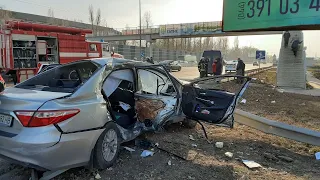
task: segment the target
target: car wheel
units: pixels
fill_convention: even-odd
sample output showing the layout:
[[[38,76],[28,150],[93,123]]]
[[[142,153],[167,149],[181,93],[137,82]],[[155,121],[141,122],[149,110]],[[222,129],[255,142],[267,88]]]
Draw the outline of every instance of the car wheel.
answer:
[[[182,121],[182,125],[187,128],[192,129],[196,127],[197,123],[198,122],[190,119],[184,119],[186,120]]]
[[[106,169],[112,166],[115,162],[118,156],[120,148],[120,133],[118,128],[115,123],[111,122],[106,125],[105,130],[100,136],[96,144],[94,152],[94,164],[95,168],[102,169]]]

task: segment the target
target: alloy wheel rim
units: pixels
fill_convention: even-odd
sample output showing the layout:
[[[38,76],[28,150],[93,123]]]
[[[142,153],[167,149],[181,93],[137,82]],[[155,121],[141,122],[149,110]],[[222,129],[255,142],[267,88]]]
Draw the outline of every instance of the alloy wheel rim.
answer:
[[[104,137],[102,145],[102,152],[104,160],[108,162],[112,161],[112,160],[116,154],[117,150],[118,143],[118,139],[116,131],[113,129],[109,129],[111,130],[108,130]]]

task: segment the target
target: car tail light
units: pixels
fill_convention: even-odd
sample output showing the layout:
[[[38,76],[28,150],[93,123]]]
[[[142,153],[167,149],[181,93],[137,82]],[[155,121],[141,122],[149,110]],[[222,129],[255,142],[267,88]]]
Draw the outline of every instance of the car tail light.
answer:
[[[71,118],[72,117],[76,115],[81,111],[77,109],[72,109],[70,110],[62,110],[34,111],[15,111],[15,113],[21,123],[24,127],[36,127],[47,126],[49,125],[58,123]]]

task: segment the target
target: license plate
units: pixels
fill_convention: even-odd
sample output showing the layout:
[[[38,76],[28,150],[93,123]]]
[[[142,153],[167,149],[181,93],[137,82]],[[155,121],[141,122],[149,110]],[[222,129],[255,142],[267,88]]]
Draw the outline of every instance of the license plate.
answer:
[[[9,115],[0,114],[0,126],[11,126],[13,117]]]

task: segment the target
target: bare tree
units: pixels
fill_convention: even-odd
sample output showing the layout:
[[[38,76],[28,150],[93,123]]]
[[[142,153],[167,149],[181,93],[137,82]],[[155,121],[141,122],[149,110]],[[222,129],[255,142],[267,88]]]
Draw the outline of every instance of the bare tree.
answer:
[[[52,8],[49,8],[48,11],[48,17],[54,18],[55,16],[54,17],[54,12]]]
[[[95,23],[94,16],[94,9],[92,5],[90,5],[89,8],[89,20],[92,26],[92,31],[94,31],[94,21]]]
[[[152,12],[148,11],[144,13],[143,18],[143,23],[147,30],[152,24],[152,18],[151,13]],[[148,47],[148,43],[146,40],[146,47]]]
[[[234,42],[234,47],[235,49],[239,49],[239,38],[237,37],[235,37]]]
[[[49,8],[48,11],[48,16],[49,20],[47,21],[51,24],[54,24],[55,26],[56,23],[53,9],[51,8]]]
[[[148,28],[152,25],[152,18],[151,13],[152,12],[148,11],[144,13],[143,18],[144,25],[147,29]]]
[[[100,27],[101,19],[101,12],[100,7],[97,11],[96,20],[96,34],[97,36],[99,25]]]
[[[237,37],[235,37],[234,42],[234,55],[238,58],[240,56],[241,52],[239,51],[241,51],[239,47],[239,38]]]

